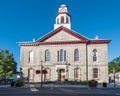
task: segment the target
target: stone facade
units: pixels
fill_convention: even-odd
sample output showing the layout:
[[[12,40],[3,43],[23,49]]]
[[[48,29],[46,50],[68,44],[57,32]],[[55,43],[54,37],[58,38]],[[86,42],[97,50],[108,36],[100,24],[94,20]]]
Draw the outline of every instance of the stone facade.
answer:
[[[90,80],[95,79],[99,81],[97,82],[108,82],[108,51],[107,46],[110,41],[111,40],[101,40],[97,38],[98,39],[89,39],[68,28],[65,27],[67,26],[63,26],[63,22],[60,27],[59,27],[47,34],[43,37],[35,41],[27,42],[21,42],[17,43],[19,44],[21,48],[20,57],[20,62],[21,66],[24,76],[29,78],[29,82],[41,82],[41,76],[43,79],[43,81],[54,81],[58,80],[61,81],[65,81],[65,79],[70,80],[79,80],[83,81]],[[41,70],[45,70],[46,72],[41,74]],[[36,71],[40,71],[40,74],[36,74]],[[69,14],[67,13],[60,13],[59,11],[59,14]],[[68,8],[64,5],[61,5],[65,8]],[[95,50],[95,54],[94,52],[93,50]],[[48,50],[49,54],[47,52]],[[76,49],[76,54],[75,52]]]

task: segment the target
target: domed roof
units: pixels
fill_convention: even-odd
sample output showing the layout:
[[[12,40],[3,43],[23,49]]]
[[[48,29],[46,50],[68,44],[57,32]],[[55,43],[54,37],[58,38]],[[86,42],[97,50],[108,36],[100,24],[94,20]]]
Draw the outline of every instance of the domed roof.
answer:
[[[62,3],[61,7],[65,7],[67,5],[63,4]]]

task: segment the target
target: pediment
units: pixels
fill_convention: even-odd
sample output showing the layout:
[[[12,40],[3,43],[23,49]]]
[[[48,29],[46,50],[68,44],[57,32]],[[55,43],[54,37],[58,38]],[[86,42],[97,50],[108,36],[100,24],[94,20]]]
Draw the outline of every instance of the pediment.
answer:
[[[61,31],[51,37],[44,41],[44,42],[48,42],[61,41],[81,41],[81,40],[77,38],[72,35],[67,33],[63,30],[61,30]]]
[[[17,43],[21,46],[32,46],[47,45],[52,45],[67,44],[79,44],[83,43],[92,44],[107,44],[112,40],[92,40],[88,39],[85,37],[81,35],[76,32],[65,27],[62,26],[52,31],[41,38],[35,41],[31,42],[19,42]]]
[[[85,37],[75,32],[74,31],[62,26],[58,28],[49,33],[40,39],[36,41],[39,42],[55,42],[58,41],[56,42],[67,41],[87,41],[89,40]]]

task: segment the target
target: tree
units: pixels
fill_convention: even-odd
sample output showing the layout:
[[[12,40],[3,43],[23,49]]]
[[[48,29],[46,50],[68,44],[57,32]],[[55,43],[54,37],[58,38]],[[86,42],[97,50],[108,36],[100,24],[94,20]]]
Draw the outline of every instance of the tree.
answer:
[[[12,74],[16,72],[16,68],[17,64],[14,59],[13,54],[9,53],[9,51],[7,50],[1,50],[0,48],[0,77],[5,77],[6,79],[7,76],[11,76]]]
[[[109,73],[112,73],[114,68],[116,72],[120,72],[120,56],[114,59],[110,62],[109,63]]]
[[[120,65],[120,56],[116,58],[111,61],[117,64]]]

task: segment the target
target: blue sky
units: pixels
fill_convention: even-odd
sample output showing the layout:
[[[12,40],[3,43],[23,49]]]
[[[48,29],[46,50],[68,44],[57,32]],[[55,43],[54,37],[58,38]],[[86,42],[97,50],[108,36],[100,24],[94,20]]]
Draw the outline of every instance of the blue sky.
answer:
[[[87,37],[92,39],[93,38],[97,35],[102,39],[110,39],[112,40],[110,44],[108,46],[108,56],[109,54],[108,59],[110,61],[115,58],[119,56],[120,56],[120,51],[119,53],[120,47],[120,42],[119,44],[120,38],[120,0],[0,0],[0,49],[6,49],[13,53],[16,61],[18,64],[18,68],[19,70],[20,58],[20,48],[17,44],[17,42],[27,41],[31,41],[34,37],[35,38],[37,39],[51,31],[53,29],[55,21],[55,17],[58,11],[59,6],[62,4],[66,4],[68,7],[69,14],[71,15],[72,19],[72,29],[81,34]]]

